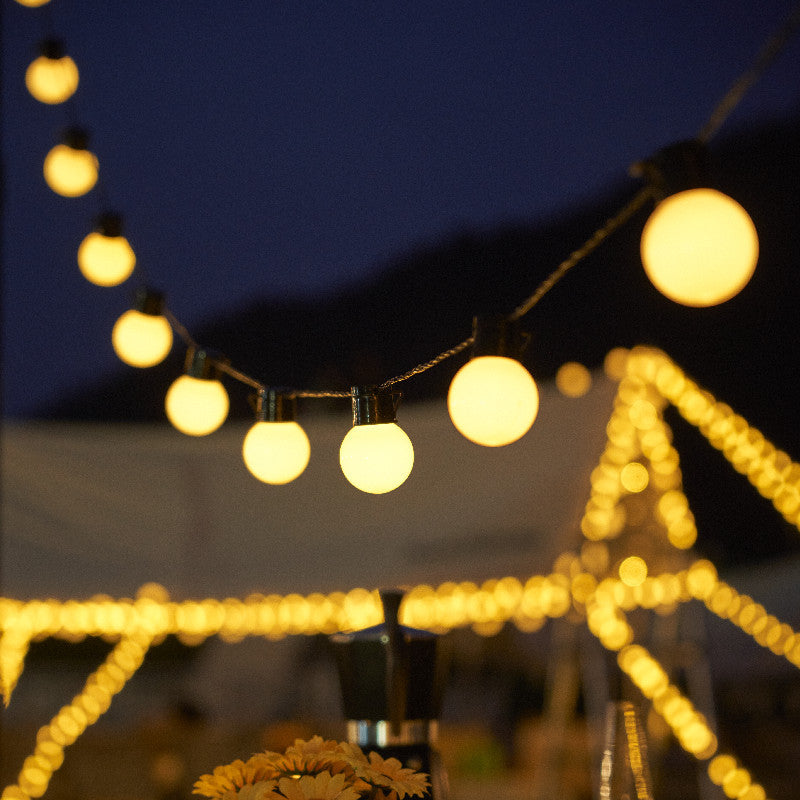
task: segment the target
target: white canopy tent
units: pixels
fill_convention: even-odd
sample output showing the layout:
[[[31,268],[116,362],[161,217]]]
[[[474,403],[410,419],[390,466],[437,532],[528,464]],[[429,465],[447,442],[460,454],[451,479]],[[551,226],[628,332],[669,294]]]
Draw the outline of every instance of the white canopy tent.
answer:
[[[597,375],[592,390],[580,400],[562,397],[550,383],[542,386],[539,418],[525,438],[505,448],[483,448],[464,439],[451,425],[444,402],[401,407],[398,421],[415,444],[415,466],[406,484],[388,495],[372,496],[354,489],[342,475],[338,463],[338,445],[350,426],[349,411],[302,419],[311,441],[313,457],[305,473],[293,483],[273,488],[250,476],[241,459],[241,443],[248,425],[230,423],[204,439],[188,438],[167,425],[83,424],[63,422],[7,424],[2,441],[3,594],[24,600],[35,597],[84,598],[96,593],[128,597],[149,580],[163,584],[174,598],[242,596],[254,591],[279,593],[344,590],[351,588],[532,574],[549,570],[557,553],[579,542],[578,525],[592,470],[602,450],[615,385]]]

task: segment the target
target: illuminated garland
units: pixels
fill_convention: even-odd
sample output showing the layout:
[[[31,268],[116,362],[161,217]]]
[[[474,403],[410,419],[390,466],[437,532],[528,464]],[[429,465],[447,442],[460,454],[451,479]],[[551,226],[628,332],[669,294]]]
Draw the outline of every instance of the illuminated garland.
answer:
[[[400,613],[403,624],[442,632],[469,626],[480,635],[494,635],[509,621],[525,632],[538,631],[548,620],[576,612],[606,649],[618,653],[617,662],[670,727],[681,747],[699,760],[707,760],[710,779],[744,800],[765,800],[766,792],[731,755],[717,753],[717,739],[707,720],[678,689],[658,661],[635,640],[626,613],[640,607],[667,614],[695,599],[721,618],[730,620],[765,648],[800,668],[800,633],[718,578],[714,564],[700,559],[675,570],[648,574],[651,567],[640,555],[625,553],[614,563],[608,550],[626,529],[625,501],[649,491],[652,495],[651,515],[663,527],[662,549],[682,563],[697,531],[683,491],[678,458],[662,415],[665,396],[695,410],[702,398],[703,417],[715,431],[714,421],[729,418],[729,408],[696,386],[662,351],[639,347],[628,353],[613,352],[607,362],[610,371],[622,370],[604,452],[591,477],[590,497],[580,526],[585,536],[579,554],[567,552],[558,557],[550,574],[486,580],[410,587]],[[28,800],[42,795],[64,758],[64,749],[109,708],[111,701],[141,665],[149,647],[174,634],[185,644],[198,645],[211,635],[232,643],[252,635],[276,640],[291,635],[313,635],[366,627],[382,620],[379,593],[358,587],[346,593],[270,595],[172,602],[162,586],[143,586],[135,600],[96,597],[86,602],[0,599],[0,681],[7,702],[22,673],[30,642],[50,637],[76,642],[90,635],[115,643],[104,663],[90,676],[81,692],[38,732],[34,753],[25,760],[16,784],[6,787],[1,800]],[[799,490],[800,465],[775,456],[781,453],[764,440],[760,448],[763,458],[747,457],[751,481],[761,487],[766,473],[782,488],[771,495],[777,509],[786,492]],[[752,427],[737,425],[739,446],[754,440]],[[727,442],[731,457],[740,451],[734,442]]]

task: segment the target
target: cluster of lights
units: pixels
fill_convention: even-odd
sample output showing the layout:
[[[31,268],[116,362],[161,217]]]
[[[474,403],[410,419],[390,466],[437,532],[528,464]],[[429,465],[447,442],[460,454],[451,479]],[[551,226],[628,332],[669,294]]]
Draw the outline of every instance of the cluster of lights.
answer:
[[[661,353],[638,347],[627,356],[625,369],[629,371],[622,376],[612,415],[606,427],[607,442],[598,465],[592,473],[590,493],[581,523],[581,529],[587,540],[598,541],[617,538],[626,525],[626,512],[622,500],[627,496],[641,493],[649,487],[659,494],[657,506],[659,520],[663,525],[670,544],[679,549],[687,550],[696,542],[697,532],[694,518],[682,488],[682,480],[678,454],[672,444],[670,431],[662,416],[664,398],[653,384],[638,373],[634,367],[641,359],[658,358]],[[620,357],[619,352],[612,352],[611,357]],[[643,456],[648,466],[640,461]]]
[[[734,588],[718,578],[715,567],[710,562],[702,561],[695,564],[686,585],[692,597],[704,602],[708,609],[721,618],[728,620],[752,637],[761,646],[768,649],[775,654],[784,657],[796,666],[800,668],[800,636],[788,625],[767,612],[763,606],[748,596],[737,592]]]
[[[726,797],[732,800],[767,800],[766,790],[759,784],[754,782],[748,770],[742,767],[732,755],[726,754],[719,754],[709,762],[707,772],[712,782],[721,787]]]
[[[681,416],[700,431],[714,448],[720,451],[738,473],[745,475],[762,496],[770,500],[786,521],[800,529],[800,465],[766,439],[760,431],[752,426],[726,404],[717,400],[693,381],[663,352],[649,348],[635,348],[630,352],[628,369],[630,374],[652,386],[677,409]],[[671,511],[677,516],[683,500]]]
[[[716,737],[705,718],[681,692],[677,687],[670,683],[668,675],[658,661],[649,654],[645,648],[639,645],[629,644],[619,651],[617,661],[623,672],[628,675],[645,697],[653,703],[653,707],[669,725],[681,746],[688,752],[699,759],[708,759],[716,752],[717,744]]]
[[[657,203],[642,232],[641,257],[645,272],[664,295],[679,303],[704,307],[729,300],[747,284],[757,262],[758,242],[753,222],[737,202],[710,187],[704,137],[667,147],[636,167],[648,187],[550,276],[532,296],[507,317],[478,322],[470,339],[420,367],[427,368],[472,344],[472,357],[453,377],[447,399],[449,415],[456,429],[471,441],[484,446],[501,447],[522,438],[537,418],[539,402],[537,384],[520,360],[521,347],[515,324],[558,279],[626,219],[649,197]],[[224,373],[257,389],[257,419],[243,446],[243,460],[253,475],[265,483],[280,485],[296,479],[303,472],[310,453],[307,437],[294,418],[296,398],[318,396],[351,396],[355,423],[340,447],[340,465],[345,476],[354,486],[370,494],[391,491],[403,483],[413,469],[413,446],[395,420],[399,393],[392,390],[393,384],[422,370],[418,369],[378,387],[360,387],[349,392],[302,392],[288,389],[277,403],[260,395],[274,397],[275,390],[231,368],[225,361],[213,358],[186,334],[187,372],[174,380],[165,400],[167,418],[182,433],[201,437],[216,431],[227,418],[230,402],[221,378]],[[142,368],[161,363],[172,347],[172,327],[178,322],[165,310],[163,298],[141,289],[133,309],[123,314],[112,329],[113,349],[126,364]],[[116,286],[129,278],[136,265],[135,253],[123,235],[120,216],[105,213],[82,242],[77,253],[80,270],[88,280],[102,286]],[[98,159],[88,148],[88,132],[73,126],[45,158],[44,175],[51,189],[66,197],[78,197],[90,191],[98,179]],[[60,43],[49,39],[41,47],[42,54],[29,66],[25,79],[33,97],[49,104],[64,103],[78,87],[78,70]],[[586,534],[597,539],[612,535],[619,526],[619,505],[614,503],[616,517],[603,508],[587,513]],[[626,492],[645,479],[643,472],[631,463],[613,477]],[[677,525],[684,548],[692,545],[692,527],[684,518]],[[363,413],[366,405],[382,410],[375,418]],[[273,418],[269,413],[276,408],[286,409]],[[650,459],[657,473],[658,459]]]

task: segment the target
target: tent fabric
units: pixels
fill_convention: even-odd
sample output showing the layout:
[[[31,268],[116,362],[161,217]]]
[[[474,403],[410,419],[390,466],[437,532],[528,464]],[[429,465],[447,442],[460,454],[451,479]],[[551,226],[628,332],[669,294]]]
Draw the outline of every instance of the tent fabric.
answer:
[[[312,443],[309,468],[292,484],[270,487],[251,476],[241,459],[241,443],[249,425],[230,422],[206,438],[187,437],[167,425],[45,422],[6,424],[2,443],[2,594],[20,599],[43,597],[83,599],[98,593],[119,597],[132,596],[140,585],[153,580],[164,585],[174,599],[239,596],[251,593],[329,592],[353,588],[483,579],[549,571],[555,556],[580,542],[578,524],[587,495],[589,476],[602,450],[616,384],[596,374],[592,390],[582,398],[563,398],[551,383],[542,384],[539,418],[524,439],[504,448],[484,448],[467,441],[453,428],[443,401],[400,407],[398,422],[409,435],[415,447],[415,466],[407,482],[389,495],[365,495],[345,480],[338,464],[338,446],[351,424],[349,409],[301,419]]]

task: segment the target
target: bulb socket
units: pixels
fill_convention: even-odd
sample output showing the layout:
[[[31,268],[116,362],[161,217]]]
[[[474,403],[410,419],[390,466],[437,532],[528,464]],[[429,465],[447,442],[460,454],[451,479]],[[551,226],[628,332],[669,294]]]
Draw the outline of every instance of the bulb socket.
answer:
[[[644,178],[650,185],[657,201],[681,191],[710,186],[710,161],[707,148],[702,142],[692,139],[670,145],[660,150],[650,158],[633,165],[630,171],[633,176]]]
[[[123,230],[122,217],[119,213],[108,211],[97,216],[94,223],[94,230],[101,235],[111,238],[121,236]]]
[[[396,421],[397,410],[401,396],[400,392],[383,391],[372,387],[352,387],[352,399],[353,425],[392,423]]]
[[[296,419],[297,401],[295,395],[275,389],[265,389],[259,391],[255,397],[255,412],[257,421],[276,422],[291,422]]]
[[[136,292],[134,298],[133,309],[141,313],[153,316],[162,316],[165,304],[164,296],[161,292],[145,287],[140,287]]]
[[[66,53],[66,49],[62,40],[55,38],[46,38],[39,43],[38,50],[40,55],[48,59],[55,60],[63,58]]]
[[[190,348],[187,352],[185,364],[185,374],[194,378],[206,380],[219,379],[219,371],[217,363],[218,359],[213,356],[210,352],[201,348]]]
[[[521,331],[517,322],[513,321],[502,315],[488,315],[473,317],[473,329],[472,358],[483,356],[502,356],[518,359],[526,348],[530,337]]]
[[[62,136],[62,143],[71,148],[77,150],[87,150],[89,145],[89,133],[83,128],[74,126],[66,129]]]

